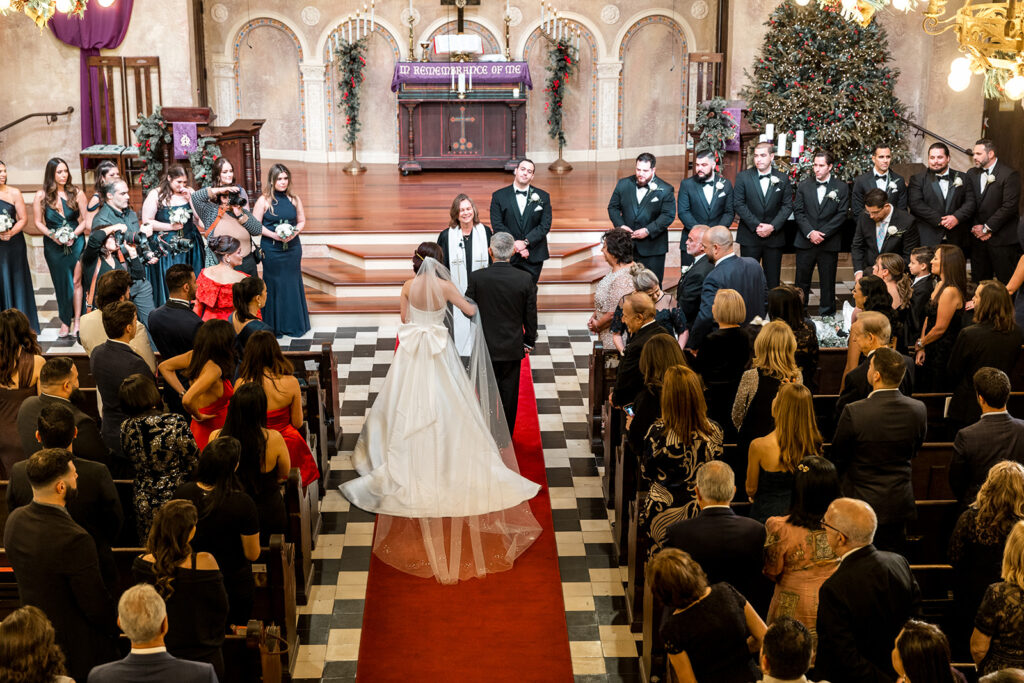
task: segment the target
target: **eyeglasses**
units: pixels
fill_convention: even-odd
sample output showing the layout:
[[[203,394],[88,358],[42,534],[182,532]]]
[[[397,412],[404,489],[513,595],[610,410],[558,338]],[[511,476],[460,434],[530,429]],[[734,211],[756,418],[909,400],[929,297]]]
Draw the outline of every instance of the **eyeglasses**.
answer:
[[[837,528],[827,523],[822,520],[822,523],[821,521],[822,526],[832,530],[837,533],[846,536],[845,532],[844,532]]]

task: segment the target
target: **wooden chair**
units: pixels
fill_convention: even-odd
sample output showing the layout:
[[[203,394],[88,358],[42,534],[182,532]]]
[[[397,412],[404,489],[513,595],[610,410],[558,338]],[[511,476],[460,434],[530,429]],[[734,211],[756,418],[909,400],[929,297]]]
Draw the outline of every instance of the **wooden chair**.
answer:
[[[83,185],[85,168],[88,162],[108,160],[116,164],[122,178],[126,178],[125,153],[129,150],[125,143],[128,135],[126,113],[123,106],[126,98],[123,57],[93,56],[87,59],[87,67],[90,72],[96,72],[97,89],[93,94],[95,115],[89,111],[83,111],[81,116],[90,118],[94,144],[80,151],[80,162],[83,173]],[[133,144],[131,149],[138,153]]]
[[[124,73],[125,91],[124,107],[127,124],[126,135],[127,140],[126,149],[122,154],[126,171],[122,171],[122,175],[130,185],[132,173],[142,169],[138,167],[139,151],[134,145],[134,132],[139,116],[151,116],[162,104],[162,83],[159,57],[124,57]],[[156,81],[155,90],[153,86],[154,76]]]
[[[694,126],[696,104],[714,98],[724,96],[724,53],[695,52],[687,54],[687,84],[695,84],[695,89],[688,94],[687,99],[695,104],[688,108],[686,133],[693,138],[698,132]],[[684,160],[684,178],[691,174],[693,162],[695,158],[695,149],[686,144]]]

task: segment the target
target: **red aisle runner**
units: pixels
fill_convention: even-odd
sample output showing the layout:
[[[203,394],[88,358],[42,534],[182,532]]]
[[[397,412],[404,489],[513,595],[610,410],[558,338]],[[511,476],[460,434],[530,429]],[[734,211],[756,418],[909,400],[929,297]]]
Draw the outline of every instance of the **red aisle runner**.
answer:
[[[522,683],[526,681],[571,682],[573,677],[558,562],[533,384],[528,357],[522,364],[518,412],[514,446],[522,476],[542,484],[541,492],[530,501],[532,512],[544,531],[510,570],[448,586],[400,572],[372,556],[369,574],[357,672],[358,681],[418,683],[477,681]]]

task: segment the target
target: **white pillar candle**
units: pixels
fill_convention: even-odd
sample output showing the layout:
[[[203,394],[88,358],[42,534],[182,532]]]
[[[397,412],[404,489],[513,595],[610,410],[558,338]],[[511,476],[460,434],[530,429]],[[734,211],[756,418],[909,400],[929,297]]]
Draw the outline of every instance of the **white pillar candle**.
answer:
[[[804,130],[797,130],[795,133],[795,137],[792,152],[793,156],[796,157],[803,152],[804,144]]]
[[[759,137],[759,142],[766,142],[770,141],[769,135],[765,134],[761,134]]]
[[[466,77],[465,73],[458,73],[458,93],[465,93],[466,89]]]
[[[778,137],[778,156],[786,156],[787,134],[781,133]]]
[[[451,90],[455,90],[456,83],[455,82],[455,70],[452,66],[451,71]]]
[[[471,91],[473,88],[473,75],[472,70],[470,70],[468,80],[468,89]]]
[[[512,95],[513,99],[518,99],[519,97],[520,91],[518,87],[516,87],[512,89]]]
[[[374,29],[375,7],[375,3],[371,0],[370,9],[370,30],[372,33]]]
[[[775,128],[774,124],[769,123],[766,126],[764,131],[770,142],[774,137],[774,132]]]

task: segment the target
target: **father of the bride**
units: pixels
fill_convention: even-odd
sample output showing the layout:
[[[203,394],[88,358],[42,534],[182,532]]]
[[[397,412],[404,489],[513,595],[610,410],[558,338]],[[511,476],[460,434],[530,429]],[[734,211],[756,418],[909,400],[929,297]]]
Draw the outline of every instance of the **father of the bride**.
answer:
[[[471,272],[465,296],[477,304],[485,338],[510,434],[514,432],[518,400],[521,362],[525,354],[532,350],[537,336],[536,286],[529,273],[511,266],[509,262],[515,251],[515,239],[508,232],[495,232],[491,239],[489,251],[493,262],[489,267]]]

